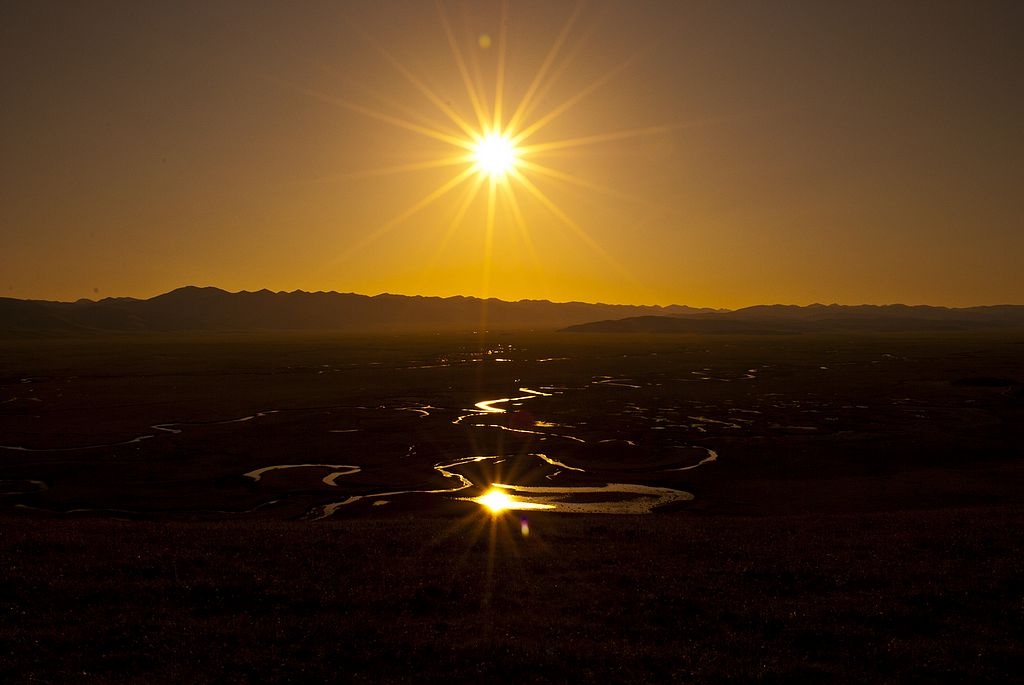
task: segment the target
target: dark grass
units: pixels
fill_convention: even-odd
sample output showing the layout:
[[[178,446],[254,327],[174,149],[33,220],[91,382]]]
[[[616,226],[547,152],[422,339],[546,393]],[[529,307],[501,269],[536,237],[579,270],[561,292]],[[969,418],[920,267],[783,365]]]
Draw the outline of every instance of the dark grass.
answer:
[[[1024,653],[1018,640],[1022,617],[1021,541],[1024,507],[991,507],[822,516],[704,517],[670,514],[636,517],[532,516],[530,538],[521,538],[518,522],[501,521],[492,554],[486,527],[477,536],[445,517],[355,519],[315,524],[288,522],[155,523],[151,522],[4,520],[0,540],[2,610],[0,677],[4,682],[429,682],[484,679],[501,682],[1013,682],[1024,669]]]

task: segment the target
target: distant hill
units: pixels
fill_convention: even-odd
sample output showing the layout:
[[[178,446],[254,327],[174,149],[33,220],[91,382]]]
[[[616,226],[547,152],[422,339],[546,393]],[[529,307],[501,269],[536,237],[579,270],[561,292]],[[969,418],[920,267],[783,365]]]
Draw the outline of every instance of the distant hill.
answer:
[[[356,332],[440,331],[470,331],[479,329],[484,301],[478,298],[456,297],[442,298],[383,294],[374,296],[332,292],[272,292],[268,290],[231,293],[217,288],[187,286],[149,299],[115,298],[61,302],[0,298],[0,332],[11,334],[34,333],[68,334],[97,332],[178,331],[326,330]],[[715,311],[681,306],[644,306],[593,304],[579,302],[557,303],[541,300],[504,301],[492,299],[486,301],[487,328],[501,330],[554,330],[589,321],[636,316],[685,316]]]
[[[187,286],[149,299],[115,298],[61,302],[0,298],[0,334],[84,334],[101,332],[312,330],[348,332],[469,331],[480,329],[484,300],[460,296],[444,298],[384,294],[375,296],[333,292],[228,292],[217,288]],[[487,327],[492,330],[564,330],[572,332],[663,333],[794,333],[824,331],[924,331],[1024,327],[1024,304],[963,308],[898,305],[760,305],[732,311],[695,308],[677,305],[664,307],[525,300],[514,302],[491,299],[486,301]]]
[[[929,306],[887,305],[861,305],[855,306],[814,304],[807,306],[783,305],[760,305],[727,312],[710,312],[687,314],[680,316],[646,315],[613,320],[598,321],[566,327],[565,331],[581,333],[721,333],[776,334],[820,332],[950,331],[1024,327],[1024,305],[1003,305],[963,308],[950,308]]]

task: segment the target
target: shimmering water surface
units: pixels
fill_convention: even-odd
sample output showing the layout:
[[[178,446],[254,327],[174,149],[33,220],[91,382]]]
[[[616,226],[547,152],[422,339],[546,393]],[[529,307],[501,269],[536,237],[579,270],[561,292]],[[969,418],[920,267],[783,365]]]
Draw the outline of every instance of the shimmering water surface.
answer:
[[[566,352],[572,346],[560,342],[557,350],[536,350],[509,342],[478,348],[472,343],[402,358],[405,342],[366,342],[360,362],[316,358],[338,354],[330,345],[297,355],[286,345],[277,353],[260,349],[255,361],[240,362],[228,357],[194,370],[183,354],[172,371],[142,356],[119,375],[110,371],[120,360],[74,374],[61,370],[0,380],[0,504],[52,512],[220,512],[230,515],[275,512],[290,518],[322,519],[357,513],[419,510],[473,504],[494,488],[509,498],[509,509],[541,509],[555,513],[642,514],[693,499],[691,478],[730,460],[738,444],[750,451],[769,440],[839,438],[865,428],[876,432],[965,415],[962,410],[924,401],[911,385],[893,386],[889,375],[913,361],[908,355],[854,350],[844,356],[826,349],[825,360],[783,361],[751,344],[742,352],[703,348],[701,341],[659,342],[657,353],[616,346],[585,348],[585,359]],[[840,369],[873,389],[840,393],[813,385]]]

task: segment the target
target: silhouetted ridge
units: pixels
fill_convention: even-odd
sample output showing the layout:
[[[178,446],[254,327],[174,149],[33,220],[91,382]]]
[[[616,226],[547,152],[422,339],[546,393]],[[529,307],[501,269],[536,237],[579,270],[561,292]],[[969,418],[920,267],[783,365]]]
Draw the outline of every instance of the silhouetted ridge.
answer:
[[[383,294],[374,296],[332,292],[273,292],[266,289],[233,293],[214,287],[185,286],[146,300],[127,298],[108,298],[70,303],[0,298],[0,332],[165,331],[328,330],[358,332],[412,331],[466,331],[479,329],[484,302],[477,298],[458,296],[448,298]],[[554,329],[594,320],[652,314],[678,316],[713,311],[682,306],[644,306],[593,304],[579,302],[557,303],[541,300],[504,301],[490,298],[486,303],[488,329]]]
[[[324,330],[353,332],[468,331],[479,329],[485,304],[489,330],[567,330],[578,332],[796,333],[822,331],[929,331],[1024,326],[1024,305],[998,305],[955,309],[923,305],[756,305],[731,312],[674,305],[665,307],[537,300],[506,301],[459,296],[445,297],[408,296],[385,293],[373,296],[351,293],[259,290],[233,293],[214,287],[185,286],[146,300],[107,297],[98,301],[84,299],[71,303],[0,298],[0,333],[73,333],[115,331],[195,331]]]
[[[644,316],[598,321],[570,326],[566,330],[572,332],[635,333],[724,333],[783,334],[821,332],[881,332],[974,330],[990,328],[1024,327],[1024,305],[1003,305],[961,308],[950,308],[921,305],[861,305],[855,306],[814,304],[804,307],[793,305],[759,305],[728,312],[697,313],[683,316]]]

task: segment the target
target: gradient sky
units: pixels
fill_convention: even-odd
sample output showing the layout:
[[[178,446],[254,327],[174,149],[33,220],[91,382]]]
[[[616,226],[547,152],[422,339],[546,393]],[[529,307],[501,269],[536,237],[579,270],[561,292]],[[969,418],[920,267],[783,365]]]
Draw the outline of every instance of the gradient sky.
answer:
[[[523,170],[548,202],[511,180],[522,224],[503,190],[497,195],[489,242],[487,185],[465,206],[472,178],[401,222],[392,220],[468,167],[464,164],[398,173],[370,172],[446,158],[459,149],[392,122],[397,119],[465,137],[424,91],[456,115],[477,122],[436,5],[425,0],[348,2],[140,2],[5,0],[0,12],[0,295],[20,298],[147,297],[187,284],[249,289],[379,292],[729,307],[775,302],[979,304],[1024,303],[1024,40],[1024,2],[727,2],[646,1],[610,2],[509,1],[503,45],[501,1],[447,2],[442,8],[476,88],[492,106],[503,53],[505,118],[523,98],[563,31],[565,37],[533,100],[526,124],[570,101],[574,102],[525,143],[578,142],[528,158],[553,172]]]

